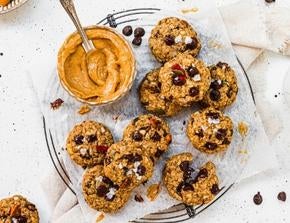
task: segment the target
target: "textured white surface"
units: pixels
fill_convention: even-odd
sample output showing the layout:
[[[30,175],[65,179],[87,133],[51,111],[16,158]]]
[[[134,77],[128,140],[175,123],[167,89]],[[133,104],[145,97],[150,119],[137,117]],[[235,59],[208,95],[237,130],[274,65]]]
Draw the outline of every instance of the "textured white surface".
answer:
[[[0,142],[0,197],[5,197],[10,194],[21,193],[36,203],[39,209],[42,222],[48,222],[51,211],[47,205],[39,185],[40,180],[51,166],[50,160],[46,151],[39,108],[30,83],[27,79],[27,71],[41,75],[45,71],[49,71],[55,66],[57,50],[67,34],[74,30],[72,24],[59,5],[58,1],[52,0],[40,1],[33,0],[14,12],[0,17],[0,52],[4,52],[0,59]],[[222,198],[220,202],[212,207],[192,221],[216,223],[223,222],[252,222],[290,222],[290,215],[289,211],[290,205],[290,199],[285,203],[279,202],[276,198],[278,192],[283,189],[290,194],[290,158],[289,154],[290,146],[289,129],[290,131],[289,109],[286,105],[284,96],[282,92],[284,75],[290,64],[290,59],[266,52],[261,59],[260,68],[263,72],[263,76],[258,77],[254,74],[250,74],[253,81],[262,80],[267,90],[266,94],[262,94],[260,88],[254,89],[257,96],[266,101],[267,105],[272,107],[276,112],[273,116],[282,121],[283,131],[271,141],[277,149],[279,162],[281,167],[277,170],[258,175],[241,183]],[[76,4],[83,24],[93,24],[111,11],[137,7],[162,7],[166,6],[173,9],[178,5],[190,5],[190,0],[181,1],[167,0],[134,1],[126,0],[121,1],[115,0],[103,1],[101,7],[99,1],[91,0],[82,1],[78,0]],[[252,201],[252,196],[259,190],[265,199],[261,206],[255,206]],[[233,0],[221,0],[217,3],[233,2]],[[268,129],[270,132],[272,127],[269,123]]]

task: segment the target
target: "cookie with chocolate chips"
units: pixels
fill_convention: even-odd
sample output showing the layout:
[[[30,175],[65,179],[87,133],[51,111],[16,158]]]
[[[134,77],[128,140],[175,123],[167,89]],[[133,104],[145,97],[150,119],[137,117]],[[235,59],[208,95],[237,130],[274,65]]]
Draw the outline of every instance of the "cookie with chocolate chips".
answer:
[[[14,195],[14,196],[0,200],[0,223],[38,223],[39,221],[39,217],[38,212],[35,205],[30,202],[25,198],[19,195]]]
[[[202,111],[198,111],[192,114],[187,127],[187,134],[193,146],[197,149],[203,152],[210,154],[221,152],[226,150],[231,142],[233,134],[233,123],[231,119],[220,111],[210,107]]]
[[[160,68],[153,70],[146,74],[145,78],[144,78],[139,87],[139,98],[141,103],[145,108],[148,112],[158,115],[163,116],[172,116],[176,114],[183,108],[174,102],[173,102],[171,98],[167,98],[162,94],[161,89],[161,83],[159,80],[159,74]]]
[[[191,167],[193,157],[191,153],[182,153],[177,155],[172,156],[166,163],[165,168],[163,172],[163,177],[164,183],[168,191],[169,195],[178,200],[188,205],[197,205],[204,204],[208,203],[213,200],[216,195],[219,191],[218,180],[216,173],[216,167],[212,162],[208,162],[199,169],[195,169]]]
[[[132,141],[122,141],[112,145],[109,149],[106,156],[104,164],[104,171],[105,175],[118,184],[121,188],[125,188],[130,190],[134,188],[147,181],[152,176],[153,172],[153,162],[149,156],[145,153],[143,147],[137,144]]]
[[[193,28],[187,21],[174,17],[169,17],[161,20],[158,23],[151,32],[151,35],[149,39],[149,45],[152,52],[155,57],[158,61],[163,63],[172,59],[180,53],[189,54],[193,56],[197,56],[201,48],[201,44],[196,32]]]
[[[174,102],[180,105],[185,107],[190,106],[195,102],[201,101],[208,90],[210,85],[210,73],[208,69],[205,64],[201,61],[195,58],[190,55],[178,55],[178,56],[164,64],[159,73],[159,80],[161,83],[161,91],[165,98],[169,98]]]
[[[153,160],[157,160],[163,153],[167,151],[172,140],[172,137],[170,133],[170,129],[167,123],[162,119],[156,116],[149,114],[143,115],[137,117],[125,128],[123,136],[123,140],[131,141],[140,146]]]
[[[99,211],[104,211],[102,212],[110,213],[115,212],[123,207],[129,199],[131,191],[125,188],[122,188],[117,184],[111,180],[111,179],[104,175],[103,167],[102,165],[98,165],[94,167],[87,170],[84,174],[82,182],[82,189],[85,200],[90,207]]]
[[[67,138],[66,146],[68,153],[73,161],[77,164],[85,168],[87,167],[91,167],[98,164],[102,164],[104,160],[107,151],[110,146],[114,143],[112,134],[108,128],[102,124],[94,121],[85,121],[79,124],[78,124],[72,129]]]
[[[231,105],[236,99],[237,94],[238,92],[238,88],[236,76],[234,71],[229,65],[225,63],[220,62],[215,65],[209,67],[209,68],[211,75],[211,82],[210,87],[208,91],[203,99],[201,103],[202,106],[207,107],[211,106],[217,109],[222,110]]]

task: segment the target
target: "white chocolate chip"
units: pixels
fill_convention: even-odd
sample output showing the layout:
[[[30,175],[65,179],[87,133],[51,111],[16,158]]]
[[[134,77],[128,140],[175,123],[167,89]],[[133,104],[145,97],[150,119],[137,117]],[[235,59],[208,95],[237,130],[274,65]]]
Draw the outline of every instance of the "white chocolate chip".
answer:
[[[138,168],[138,167],[141,163],[138,161],[134,163],[134,167],[135,169]]]
[[[143,129],[144,130],[140,130],[139,133],[143,135],[147,134],[145,133],[147,132]]]
[[[132,170],[128,170],[126,174],[128,175],[126,176],[132,175],[133,174]]]
[[[118,166],[119,169],[122,169],[123,167],[122,163],[119,163]]]
[[[175,43],[181,43],[182,41],[182,36],[178,35],[180,36],[175,37]]]
[[[143,177],[138,174],[136,174],[136,176],[137,180],[141,180],[142,178]]]
[[[187,36],[186,35],[184,42],[186,43],[184,44],[189,44],[193,42],[191,41],[193,41],[191,37]]]
[[[96,182],[102,182],[103,178],[102,176],[99,176],[95,178]]]
[[[105,128],[103,127],[101,127],[101,133],[105,133]]]
[[[207,127],[203,125],[202,124],[201,129],[204,131],[208,130],[207,129]]]
[[[197,82],[197,81],[201,81],[201,77],[200,74],[196,74],[195,76],[194,74],[193,80]]]
[[[108,199],[112,199],[115,195],[116,193],[116,189],[114,188],[109,188],[109,191],[106,195],[106,196]]]
[[[211,124],[218,124],[221,122],[219,121],[221,120],[217,119],[208,118],[208,122]]]
[[[81,155],[85,156],[87,154],[88,150],[86,148],[82,148],[79,150]]]
[[[218,81],[217,79],[218,84],[221,85],[222,83],[223,82],[219,79]]]

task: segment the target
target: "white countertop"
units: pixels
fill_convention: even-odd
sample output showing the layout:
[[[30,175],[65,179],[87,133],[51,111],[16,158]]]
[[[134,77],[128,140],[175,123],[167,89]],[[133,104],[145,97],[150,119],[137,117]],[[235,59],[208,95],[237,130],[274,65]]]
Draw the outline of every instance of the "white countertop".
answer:
[[[12,13],[0,17],[0,50],[3,54],[0,59],[0,198],[19,193],[23,194],[37,205],[40,213],[41,222],[48,222],[51,211],[46,202],[44,194],[41,189],[39,183],[46,173],[52,166],[46,147],[42,127],[41,113],[39,109],[37,100],[30,81],[27,77],[27,72],[35,72],[40,75],[44,72],[49,72],[55,67],[57,50],[67,34],[74,30],[73,26],[56,0],[48,0],[44,1],[30,0],[26,5]],[[261,57],[266,63],[264,75],[267,92],[264,96],[274,111],[273,116],[277,116],[283,124],[283,130],[272,142],[277,150],[280,168],[259,175],[246,180],[237,185],[230,191],[216,204],[212,206],[205,212],[192,221],[213,223],[226,222],[282,222],[290,222],[290,154],[290,139],[289,135],[290,125],[290,116],[286,106],[282,89],[285,70],[290,66],[290,59],[267,52]],[[80,17],[84,24],[94,24],[109,13],[115,10],[140,7],[156,7],[161,8],[165,5],[170,5],[173,10],[176,5],[189,5],[190,0],[179,1],[173,0],[144,0],[134,1],[126,0],[120,1],[116,0],[104,1],[89,0],[83,1],[77,0],[76,3]],[[254,205],[252,200],[253,196],[259,190],[265,201],[259,206]],[[279,191],[288,191],[289,199],[284,203],[278,201],[276,197]],[[236,0],[218,0],[219,5]],[[259,89],[255,89],[255,93],[259,94]],[[251,79],[256,79],[252,75]]]

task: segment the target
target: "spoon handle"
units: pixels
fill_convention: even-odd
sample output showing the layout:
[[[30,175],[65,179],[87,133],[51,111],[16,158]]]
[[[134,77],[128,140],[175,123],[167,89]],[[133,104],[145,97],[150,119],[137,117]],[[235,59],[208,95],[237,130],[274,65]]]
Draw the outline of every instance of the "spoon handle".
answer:
[[[67,13],[70,17],[82,38],[83,42],[83,46],[86,52],[88,52],[94,49],[94,45],[93,47],[91,40],[90,42],[81,24],[76,12],[74,5],[73,0],[60,0],[60,2]]]

